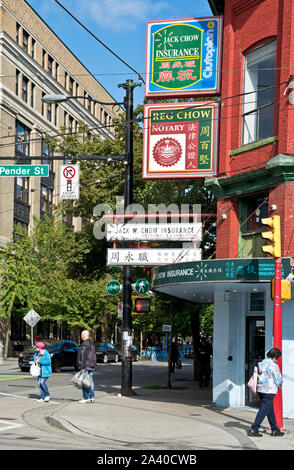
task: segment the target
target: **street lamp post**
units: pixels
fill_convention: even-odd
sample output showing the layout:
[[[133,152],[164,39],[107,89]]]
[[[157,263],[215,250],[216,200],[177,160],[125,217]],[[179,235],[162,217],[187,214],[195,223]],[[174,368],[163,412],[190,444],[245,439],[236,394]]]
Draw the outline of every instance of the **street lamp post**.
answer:
[[[87,99],[99,104],[112,105],[124,105],[126,112],[125,141],[125,163],[124,186],[124,213],[128,216],[128,211],[133,201],[133,91],[136,86],[141,86],[141,82],[133,82],[133,80],[127,80],[126,82],[117,86],[124,88],[126,93],[123,103],[106,103],[95,100],[91,97],[79,96],[68,96],[61,94],[57,95],[49,94],[45,95],[42,100],[48,103],[58,103],[80,98]],[[125,265],[123,273],[123,311],[122,364],[121,389],[121,395],[127,396],[136,395],[132,388],[132,269],[131,265]],[[129,248],[129,242],[125,242],[125,247]],[[80,157],[73,157],[78,161]],[[97,155],[97,159],[102,158]]]

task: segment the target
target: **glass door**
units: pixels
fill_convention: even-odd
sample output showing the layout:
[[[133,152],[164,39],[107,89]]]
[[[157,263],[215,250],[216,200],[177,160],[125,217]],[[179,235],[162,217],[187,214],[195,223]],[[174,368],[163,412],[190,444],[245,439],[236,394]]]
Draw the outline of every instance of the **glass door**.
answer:
[[[246,322],[246,349],[245,372],[245,383],[246,385],[253,373],[254,366],[259,362],[264,359],[265,355],[265,316],[253,316],[251,317],[247,317]],[[247,405],[255,406],[256,402],[254,398],[246,386],[246,392],[245,401]]]

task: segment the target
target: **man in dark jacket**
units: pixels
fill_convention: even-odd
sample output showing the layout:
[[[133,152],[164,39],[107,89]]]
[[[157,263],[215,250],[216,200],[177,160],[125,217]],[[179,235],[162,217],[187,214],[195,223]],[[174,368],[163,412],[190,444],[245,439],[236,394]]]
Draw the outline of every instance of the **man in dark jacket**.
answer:
[[[203,381],[205,387],[209,387],[210,375],[210,361],[212,353],[212,347],[210,343],[205,339],[207,338],[201,338],[200,343],[200,345],[198,349],[198,369],[199,373],[198,382],[201,389],[203,386]]]
[[[94,387],[93,372],[96,366],[96,353],[95,346],[93,342],[90,338],[90,334],[88,330],[84,330],[81,334],[81,338],[83,342],[80,347],[77,357],[77,366],[79,370],[84,370],[88,376],[90,383],[90,387],[86,388],[84,385],[82,386],[83,398],[79,403],[87,403],[94,402]]]

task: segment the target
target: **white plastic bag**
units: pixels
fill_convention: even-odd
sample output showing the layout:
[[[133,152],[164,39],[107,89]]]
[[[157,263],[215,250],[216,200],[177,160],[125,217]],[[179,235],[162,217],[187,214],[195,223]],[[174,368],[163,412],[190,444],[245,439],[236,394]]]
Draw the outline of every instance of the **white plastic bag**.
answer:
[[[30,374],[34,377],[39,377],[41,369],[39,365],[38,366],[37,362],[32,362],[30,368]]]
[[[254,368],[253,374],[250,379],[247,385],[253,396],[256,396],[257,394],[257,384],[258,370],[256,366]]]
[[[72,381],[74,385],[81,387],[82,385],[82,379],[83,371],[81,371],[77,372],[72,378],[71,381]]]

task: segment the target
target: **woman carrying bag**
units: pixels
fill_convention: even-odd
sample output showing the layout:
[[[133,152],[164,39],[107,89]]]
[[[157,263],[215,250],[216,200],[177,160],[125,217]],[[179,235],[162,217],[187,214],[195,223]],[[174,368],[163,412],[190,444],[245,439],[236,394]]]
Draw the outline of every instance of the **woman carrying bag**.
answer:
[[[40,392],[42,398],[37,401],[44,402],[49,402],[50,396],[48,388],[46,383],[48,378],[52,375],[51,362],[51,358],[49,352],[45,348],[45,344],[39,341],[36,345],[36,352],[34,356],[34,361],[41,367],[40,374],[38,378],[38,385]]]

